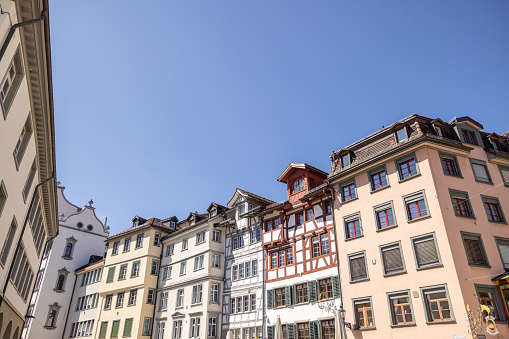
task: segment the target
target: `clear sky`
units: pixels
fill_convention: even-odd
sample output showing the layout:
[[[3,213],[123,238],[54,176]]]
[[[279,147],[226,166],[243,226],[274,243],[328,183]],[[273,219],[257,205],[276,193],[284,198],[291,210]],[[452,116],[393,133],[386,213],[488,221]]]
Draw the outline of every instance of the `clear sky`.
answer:
[[[204,212],[212,201],[226,205],[237,186],[275,201],[286,200],[286,186],[275,180],[290,162],[305,162],[326,171],[330,170],[330,153],[415,112],[448,121],[452,118],[468,115],[483,124],[487,132],[505,133],[509,128],[509,0],[219,0],[73,1],[51,0],[50,9],[58,176],[71,202],[83,206],[93,197],[99,217],[107,216],[113,233],[129,227],[134,216],[163,218],[175,215],[182,221],[192,211]]]

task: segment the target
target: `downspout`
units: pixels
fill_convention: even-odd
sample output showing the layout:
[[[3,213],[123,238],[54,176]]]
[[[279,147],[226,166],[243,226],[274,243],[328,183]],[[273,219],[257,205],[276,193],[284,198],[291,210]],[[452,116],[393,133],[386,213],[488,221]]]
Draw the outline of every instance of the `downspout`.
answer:
[[[154,302],[153,307],[153,314],[152,318],[154,322],[150,328],[155,329],[155,318],[157,302],[157,298],[159,282],[161,274],[163,253],[164,253],[164,246],[161,240],[161,251],[159,263],[159,270],[156,283],[155,293],[153,301]],[[152,336],[153,331],[151,331],[149,335],[151,338]],[[147,294],[148,296],[148,292],[147,290]],[[144,323],[144,318],[143,321]],[[142,330],[143,332],[143,327]]]
[[[0,306],[1,308],[4,298],[5,294],[13,269],[15,260],[18,255],[21,242],[25,231],[29,216],[32,210],[38,188],[50,180],[54,178],[55,174],[54,171],[51,176],[40,183],[35,187],[29,207],[23,225],[20,235],[17,242],[15,252],[9,268],[9,270],[5,280],[1,295],[0,296]]]
[[[29,25],[36,23],[45,19],[47,15],[47,11],[45,10],[44,10],[39,18],[34,19],[15,24],[11,27],[0,49],[0,61],[1,61],[12,38],[17,28]]]
[[[75,290],[78,279],[74,271],[75,278],[76,277],[75,281],[71,295],[70,301],[68,307],[68,309],[64,325],[63,333],[62,334],[62,339],[65,339],[65,336],[67,325],[72,303]]]

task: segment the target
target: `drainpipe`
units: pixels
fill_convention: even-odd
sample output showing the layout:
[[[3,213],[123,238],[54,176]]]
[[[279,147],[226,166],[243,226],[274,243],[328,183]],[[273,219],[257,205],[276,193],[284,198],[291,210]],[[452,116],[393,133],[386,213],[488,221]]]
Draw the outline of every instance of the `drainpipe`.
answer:
[[[0,61],[1,61],[12,38],[17,28],[29,25],[36,23],[45,19],[47,15],[47,11],[43,11],[40,17],[35,19],[30,20],[15,24],[11,27],[5,40],[1,48],[0,49]]]
[[[162,262],[164,250],[164,246],[161,240],[161,251],[159,263],[159,270],[156,283],[155,294],[153,300],[154,304],[153,305],[153,317],[152,315],[153,322],[152,326],[151,326],[153,330],[155,329],[155,325],[156,323],[155,318],[157,302],[157,298],[159,282],[160,276],[161,276]],[[149,334],[151,338],[152,337],[153,331]],[[148,289],[147,291],[147,296],[148,294]],[[143,325],[144,323],[144,318],[143,320]],[[142,330],[143,332],[143,328],[142,326]]]
[[[15,252],[9,268],[9,270],[5,280],[1,295],[0,296],[0,308],[3,302],[8,283],[14,267],[14,263],[19,251],[19,248],[25,231],[29,216],[31,212],[35,199],[38,188],[50,180],[54,178],[55,174],[54,171],[51,176],[40,183],[35,187],[29,207],[23,225],[20,235],[17,242]]]
[[[65,339],[65,334],[66,332],[69,315],[71,311],[71,307],[76,286],[78,282],[78,277],[77,277],[75,272],[73,272],[75,276],[75,281],[71,295],[71,297],[69,302],[68,309],[64,325],[64,328],[62,334],[62,339]],[[99,295],[98,296],[99,298]]]

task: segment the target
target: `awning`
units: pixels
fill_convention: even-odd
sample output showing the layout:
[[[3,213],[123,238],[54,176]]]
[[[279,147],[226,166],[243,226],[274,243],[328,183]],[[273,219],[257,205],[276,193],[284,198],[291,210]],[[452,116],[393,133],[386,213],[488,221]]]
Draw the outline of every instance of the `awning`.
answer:
[[[509,272],[508,272],[501,274],[491,279],[494,282],[498,285],[500,284],[509,283]]]

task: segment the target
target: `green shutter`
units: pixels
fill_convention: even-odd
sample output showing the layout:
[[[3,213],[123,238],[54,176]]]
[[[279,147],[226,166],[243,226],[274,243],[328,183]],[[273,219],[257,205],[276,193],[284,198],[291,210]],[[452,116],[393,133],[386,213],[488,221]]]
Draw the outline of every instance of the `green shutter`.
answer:
[[[101,325],[100,331],[99,338],[106,338],[106,334],[108,323],[109,322],[102,322]]]
[[[339,276],[333,276],[332,279],[332,286],[333,296],[334,298],[338,298],[341,296],[340,293],[340,287]]]
[[[286,325],[287,333],[286,339],[295,339],[295,324],[291,323]]]
[[[309,324],[309,338],[312,339],[320,339],[319,328],[319,322],[317,321],[310,321]]]
[[[118,336],[119,326],[120,324],[120,320],[115,320],[117,321],[113,321],[111,335],[112,338],[117,338]]]
[[[317,300],[316,290],[317,290],[316,284],[317,284],[315,280],[311,281],[308,281],[308,300],[309,302],[313,302]]]
[[[270,325],[268,326],[267,327],[267,339],[274,339],[274,325]]]
[[[274,307],[273,302],[274,301],[273,294],[274,296],[273,290],[267,290],[267,307],[268,309],[272,309]]]
[[[293,303],[293,296],[292,294],[293,290],[292,286],[285,286],[285,305],[287,306],[291,306]]]
[[[131,336],[131,331],[133,320],[133,318],[129,318],[131,319],[126,319],[125,322],[124,330],[123,334],[124,338],[126,336]]]
[[[115,268],[116,267],[110,267],[108,272],[107,281],[108,282],[112,282],[114,278]]]

